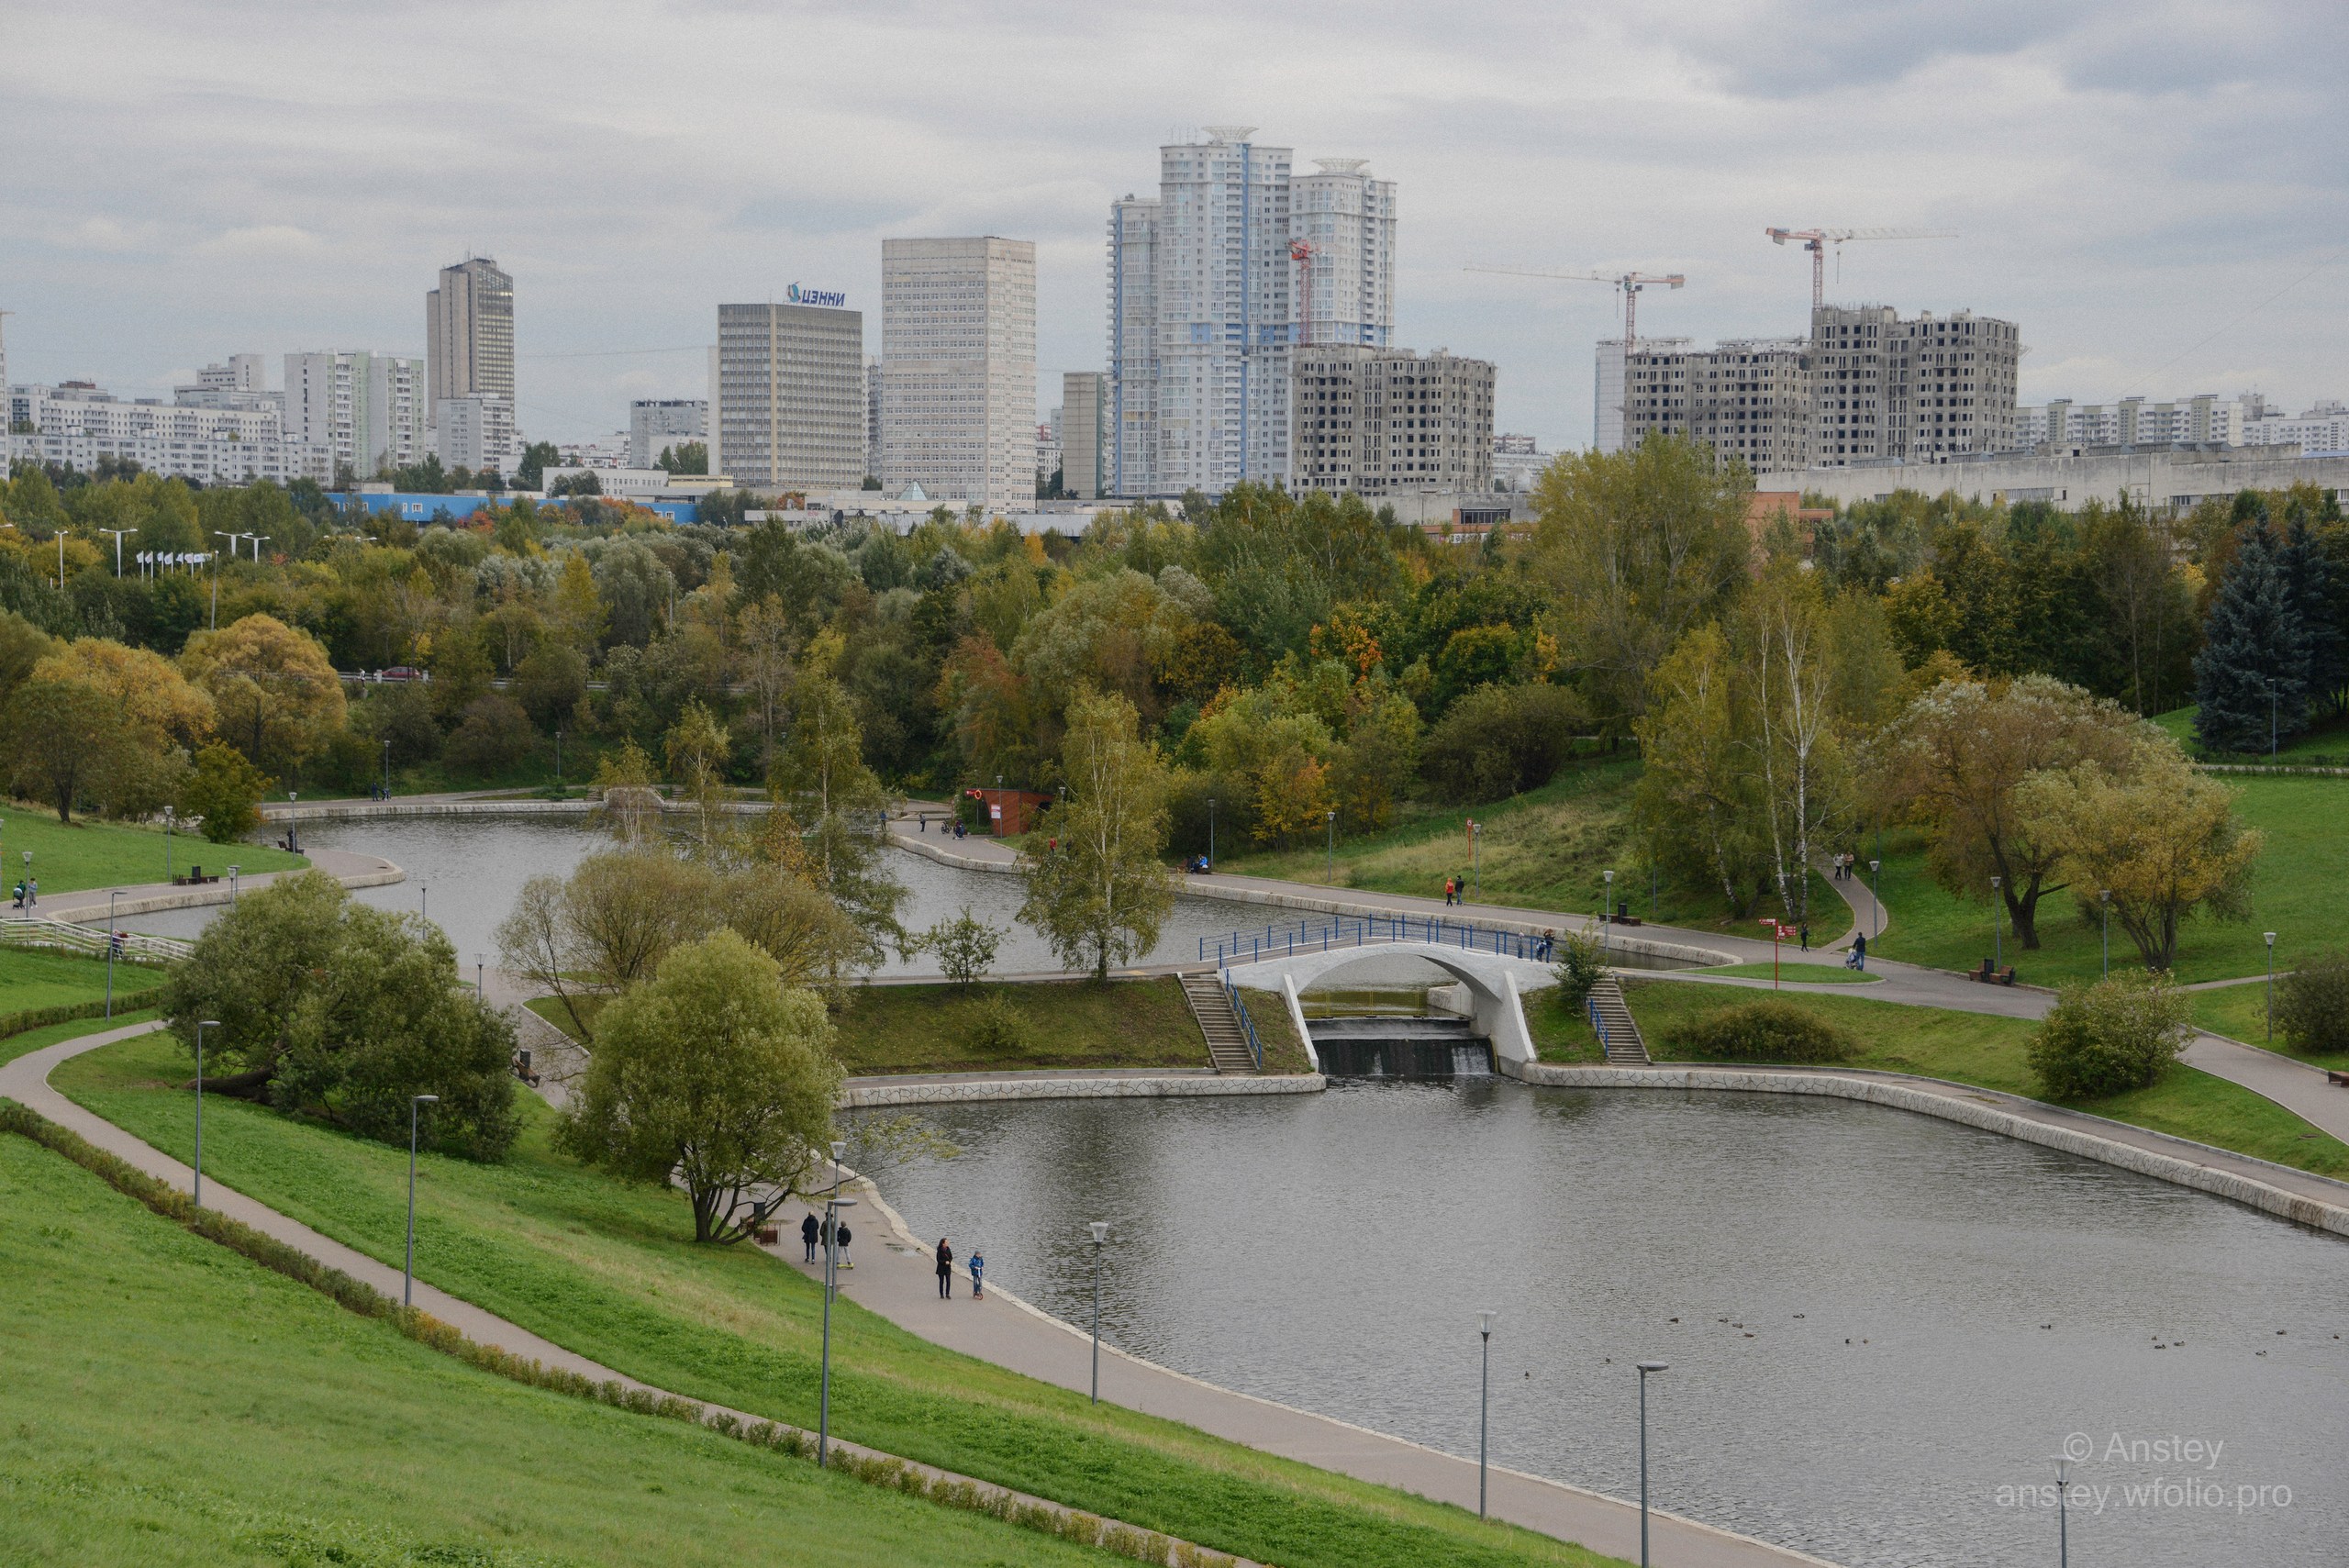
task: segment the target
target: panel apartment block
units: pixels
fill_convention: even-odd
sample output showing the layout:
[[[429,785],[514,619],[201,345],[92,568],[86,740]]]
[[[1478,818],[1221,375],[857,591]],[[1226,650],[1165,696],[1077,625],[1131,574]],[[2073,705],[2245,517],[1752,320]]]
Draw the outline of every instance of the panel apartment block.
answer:
[[[879,477],[891,493],[916,483],[931,497],[982,501],[996,511],[1032,506],[1036,486],[1035,249],[1031,241],[984,237],[883,240],[883,333]]]
[[[1313,345],[1297,350],[1290,425],[1294,456],[1290,488],[1377,496],[1412,491],[1489,491],[1492,481],[1494,364],[1439,350],[1422,357],[1407,350],[1381,350],[1342,345]]]
[[[819,492],[856,487],[863,478],[866,414],[862,312],[828,306],[764,303],[718,306],[718,340],[711,353],[710,467],[742,485],[770,494]]]

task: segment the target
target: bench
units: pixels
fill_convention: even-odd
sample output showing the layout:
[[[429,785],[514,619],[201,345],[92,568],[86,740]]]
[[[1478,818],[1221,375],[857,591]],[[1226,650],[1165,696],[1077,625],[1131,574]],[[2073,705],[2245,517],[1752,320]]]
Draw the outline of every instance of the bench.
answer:
[[[2010,965],[2002,969],[1995,967],[1990,960],[1984,960],[1979,968],[1967,972],[1967,978],[1979,983],[2002,984],[2010,987],[2016,984],[2016,970]]]
[[[2326,1076],[2331,1084],[2349,1087],[2349,1073],[2336,1070],[2326,1070]]]

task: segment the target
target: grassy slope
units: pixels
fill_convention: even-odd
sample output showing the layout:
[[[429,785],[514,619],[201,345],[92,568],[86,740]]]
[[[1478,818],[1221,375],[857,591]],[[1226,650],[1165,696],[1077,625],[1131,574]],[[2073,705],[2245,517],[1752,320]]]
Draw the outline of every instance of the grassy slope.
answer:
[[[44,895],[110,886],[159,883],[165,879],[166,845],[161,826],[76,820],[70,828],[58,822],[54,813],[21,801],[7,812],[0,832],[0,884],[11,888],[25,874],[24,851],[34,851],[30,868]],[[309,862],[263,843],[213,844],[195,835],[174,830],[168,848],[171,872],[184,876],[192,861],[215,872],[234,862],[247,873],[298,869]]]
[[[2315,763],[2321,759],[2335,761],[2349,753],[2349,725],[2335,721],[2310,729],[2298,737],[2282,740],[2276,751],[2277,762]],[[2190,706],[2154,717],[2153,721],[2192,752],[2195,743],[2193,726],[2197,709]],[[2248,762],[2266,761],[2264,744],[2256,753],[2242,760]]]
[[[1590,1553],[1519,1531],[1478,1526],[1472,1516],[1230,1445],[949,1353],[846,1303],[834,1319],[834,1422],[843,1436],[1288,1568],[1422,1568],[1422,1564],[1590,1563]],[[427,1155],[420,1173],[417,1255],[421,1276],[601,1362],[679,1392],[806,1425],[815,1420],[819,1292],[794,1271],[754,1251],[693,1247],[682,1195],[590,1174],[548,1151],[545,1107],[526,1100],[526,1133],[509,1162],[492,1168]],[[360,1141],[225,1100],[206,1108],[206,1167],[228,1184],[389,1262],[400,1256],[406,1151]],[[53,1081],[85,1105],[184,1159],[192,1141],[189,1097],[162,1086],[185,1072],[180,1053],[149,1037],[68,1062]]]
[[[2288,969],[2295,958],[2349,939],[2337,888],[2339,823],[2349,804],[2349,779],[2249,776],[2226,781],[2241,791],[2239,809],[2245,821],[2266,833],[2266,845],[2254,873],[2251,920],[2235,925],[2192,918],[2182,925],[2175,973],[2187,983],[2264,973],[2266,958],[2262,930],[2278,930],[2277,967]],[[1903,837],[1887,837],[1881,893],[1893,918],[1887,933],[1871,951],[1887,957],[1953,969],[1968,969],[1992,954],[1992,909],[1987,901],[1962,902],[1925,874],[1921,847]],[[2009,934],[2002,953],[2026,982],[2050,984],[2097,977],[2101,970],[2100,925],[2078,917],[2070,893],[2042,898],[2040,951],[2020,951]],[[2138,962],[2134,948],[2115,923],[2111,960],[2116,968]]]
[[[793,1563],[930,1565],[1102,1562],[1100,1554],[866,1485],[691,1428],[519,1386],[461,1365],[154,1216],[61,1158],[17,1137],[0,1138],[0,1197],[13,1219],[0,1234],[0,1560],[164,1568],[181,1563],[660,1563],[723,1565],[770,1560],[786,1540]]]
[[[103,998],[107,990],[106,962],[39,950],[0,949],[0,1016]],[[118,1000],[161,984],[164,976],[161,970],[118,962],[113,975],[114,993]]]
[[[114,1020],[74,1020],[0,1038],[0,1064],[9,1062],[50,1044],[153,1018],[157,1015],[151,1010],[132,1012],[119,1012]]]
[[[1471,874],[1465,823],[1472,817],[1481,823],[1476,871],[1483,902],[1573,913],[1594,912],[1604,897],[1603,872],[1614,869],[1619,901],[1629,900],[1633,914],[1674,926],[1752,935],[1755,920],[1723,917],[1717,899],[1664,886],[1652,905],[1644,860],[1630,821],[1631,795],[1639,773],[1636,760],[1578,762],[1540,789],[1480,806],[1439,808],[1406,802],[1390,829],[1341,841],[1336,847],[1336,884],[1402,895],[1441,898],[1444,878]],[[1219,858],[1219,872],[1322,884],[1328,873],[1323,848],[1309,846],[1295,851],[1241,851]],[[1848,911],[1823,879],[1812,876],[1810,895],[1815,942],[1831,942],[1849,928]]]
[[[2035,1025],[2023,1020],[1922,1008],[1855,997],[1780,993],[1777,999],[1819,1014],[1852,1031],[1863,1045],[1851,1065],[1943,1078],[2043,1099],[2024,1055]],[[2150,1088],[2095,1101],[2058,1102],[2091,1113],[2332,1176],[2349,1178],[2349,1148],[2250,1090],[2180,1064]],[[1710,1012],[1758,999],[1751,990],[1668,982],[1627,984],[1626,995],[1652,1052],[1658,1060],[1693,1060],[1675,1042],[1681,1024]]]
[[[2265,984],[2254,983],[2188,994],[2194,1019],[2199,1027],[2247,1044],[2272,1050],[2313,1065],[2337,1071],[2349,1071],[2349,1052],[2309,1052],[2293,1049],[2280,1033],[2269,1039],[2266,1006],[2267,992]]]

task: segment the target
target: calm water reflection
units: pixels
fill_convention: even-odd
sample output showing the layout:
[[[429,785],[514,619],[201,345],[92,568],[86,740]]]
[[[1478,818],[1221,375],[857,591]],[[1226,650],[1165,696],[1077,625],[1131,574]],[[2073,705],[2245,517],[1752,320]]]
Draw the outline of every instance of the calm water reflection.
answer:
[[[1185,1372],[1469,1455],[1475,1451],[1475,1308],[1500,1310],[1493,1343],[1495,1462],[1626,1496],[1635,1491],[1635,1360],[1672,1363],[1651,1388],[1652,1479],[1660,1506],[1865,1568],[2054,1562],[2054,1519],[2000,1498],[2000,1486],[2045,1482],[2066,1435],[2223,1439],[2222,1462],[2194,1476],[2223,1488],[2228,1507],[2131,1505],[2119,1491],[2070,1520],[2077,1562],[2202,1568],[2221,1562],[2337,1565],[2349,1523],[2341,1481],[2349,1411],[2349,1246],[2203,1195],[2044,1150],[1874,1106],[1731,1094],[1580,1093],[1493,1083],[1460,1087],[1355,1084],[1297,1099],[1058,1102],[930,1109],[965,1152],[952,1162],[877,1162],[874,1174],[919,1234],[985,1250],[991,1280],[1073,1321],[1090,1311],[1085,1220],[1114,1224],[1105,1320],[1117,1343]],[[2114,1461],[2081,1466],[2081,1481],[2119,1486],[2188,1471]],[[2290,1505],[2232,1512],[2236,1486],[2289,1486]]]

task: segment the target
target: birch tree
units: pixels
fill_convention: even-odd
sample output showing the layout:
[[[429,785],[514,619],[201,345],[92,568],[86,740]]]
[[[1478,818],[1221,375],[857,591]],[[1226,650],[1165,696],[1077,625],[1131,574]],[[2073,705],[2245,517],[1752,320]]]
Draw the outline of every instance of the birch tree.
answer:
[[[1082,690],[1070,703],[1062,758],[1069,798],[1050,815],[1052,846],[1024,850],[1020,861],[1028,889],[1019,917],[1042,933],[1063,962],[1105,981],[1110,964],[1129,962],[1152,949],[1174,898],[1174,881],[1161,859],[1168,833],[1168,772],[1154,745],[1140,738],[1135,708],[1121,696]]]

